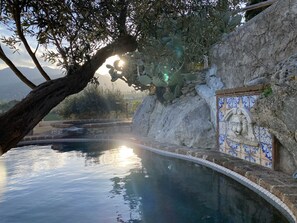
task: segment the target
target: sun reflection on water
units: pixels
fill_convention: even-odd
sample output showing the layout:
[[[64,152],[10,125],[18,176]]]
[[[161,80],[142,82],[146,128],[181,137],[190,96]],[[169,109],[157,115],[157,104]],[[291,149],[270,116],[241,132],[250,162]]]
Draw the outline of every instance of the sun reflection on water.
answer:
[[[121,166],[126,166],[131,163],[131,159],[132,159],[136,156],[133,151],[133,149],[125,146],[121,146],[119,149],[119,162]]]
[[[124,145],[123,145],[115,149],[110,150],[103,152],[105,153],[101,155],[99,159],[101,164],[110,164],[114,166],[131,168],[131,165],[135,165],[136,163],[140,165],[140,159],[134,152],[133,149]],[[139,159],[139,162],[136,161],[138,161]]]

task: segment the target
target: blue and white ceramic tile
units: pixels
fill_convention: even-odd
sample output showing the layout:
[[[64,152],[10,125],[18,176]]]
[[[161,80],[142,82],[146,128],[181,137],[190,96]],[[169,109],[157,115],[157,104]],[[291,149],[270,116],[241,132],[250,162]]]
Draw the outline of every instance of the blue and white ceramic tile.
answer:
[[[225,140],[225,135],[219,135],[219,144],[222,145],[223,145],[223,144]]]
[[[228,144],[230,148],[229,147],[228,154],[229,154],[233,156],[237,157],[239,156],[240,148],[240,144],[234,142],[229,140],[227,140],[227,144]]]
[[[269,168],[272,168],[272,162],[271,161],[261,160],[261,165]]]
[[[218,97],[218,112],[217,112],[219,124],[218,126],[219,128],[219,150],[224,153],[255,163],[271,168],[272,166],[272,137],[266,129],[258,126],[253,126],[253,130],[256,137],[259,142],[259,147],[254,147],[247,145],[238,143],[230,140],[226,138],[226,134],[229,127],[227,122],[224,121],[224,117],[226,113],[229,109],[241,107],[241,106],[248,110],[253,107],[255,103],[259,96],[255,95],[250,96],[246,95],[245,96],[223,97]]]
[[[261,162],[260,161],[260,157],[256,156],[258,155],[258,150],[260,149],[256,147],[246,146],[248,145],[243,145],[242,147],[241,158],[250,162],[256,163],[260,164]]]
[[[249,96],[250,100],[249,99],[250,103],[250,107],[251,109],[254,105],[259,96],[260,95],[252,95],[254,96]]]
[[[240,101],[240,97],[227,97],[226,99],[228,107],[229,108],[237,108]]]
[[[260,151],[259,147],[255,147],[246,145],[243,144],[243,151],[246,153],[253,154],[253,156],[255,156],[260,157],[261,153],[260,155]]]
[[[218,107],[220,110],[223,106],[223,105],[225,102],[224,98],[219,98],[218,101]]]
[[[260,127],[255,125],[253,127],[254,134],[257,140],[260,142]]]
[[[226,123],[224,122],[219,122],[219,135],[226,135]]]
[[[244,107],[244,108],[249,109],[249,96],[242,96],[241,99],[242,99],[242,103]]]
[[[258,158],[253,156],[253,154],[249,153],[245,153],[243,157],[243,159],[253,163],[258,163],[259,161],[258,162],[259,159]]]
[[[224,116],[223,112],[219,111],[218,113],[218,117],[220,122],[223,121],[224,117]]]
[[[262,151],[263,157],[264,159],[264,157],[270,161],[272,161],[272,147],[271,145],[267,145],[267,144],[262,143],[260,144]]]
[[[260,142],[270,145],[272,145],[272,137],[271,135],[266,128],[261,127],[259,128],[260,130]]]

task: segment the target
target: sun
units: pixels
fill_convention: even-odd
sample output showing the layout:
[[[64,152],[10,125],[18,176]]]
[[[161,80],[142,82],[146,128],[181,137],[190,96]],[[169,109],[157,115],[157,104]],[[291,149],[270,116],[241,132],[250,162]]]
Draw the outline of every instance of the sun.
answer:
[[[108,64],[113,66],[114,62],[118,60],[120,60],[119,63],[119,67],[123,67],[125,64],[126,63],[122,60],[121,59],[118,55],[113,55],[115,56],[112,56],[106,59],[105,63],[102,64],[100,68],[96,71],[96,76],[101,75],[109,75],[109,69],[105,66]]]

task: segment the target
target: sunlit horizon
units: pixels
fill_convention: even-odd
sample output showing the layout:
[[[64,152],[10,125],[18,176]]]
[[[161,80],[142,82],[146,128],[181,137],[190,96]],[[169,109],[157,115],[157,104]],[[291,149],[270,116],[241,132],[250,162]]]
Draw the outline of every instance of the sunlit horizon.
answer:
[[[105,64],[104,62],[96,72],[95,76],[102,75],[106,75],[110,74],[108,73],[109,69],[105,66],[108,64],[113,65],[113,64],[115,61],[120,59],[120,58],[117,54],[106,59]],[[28,60],[24,59],[19,59],[15,61],[17,65],[17,67],[24,67],[33,69],[37,67],[35,65],[29,58]],[[42,60],[40,60],[42,66],[51,68],[52,69],[60,70],[60,67],[59,67],[54,64],[47,63]],[[0,70],[2,70],[8,68],[10,68],[2,61],[0,61]],[[11,54],[13,55],[15,55],[19,58],[24,55],[17,53]],[[13,56],[10,58],[15,57],[15,56],[14,56]]]

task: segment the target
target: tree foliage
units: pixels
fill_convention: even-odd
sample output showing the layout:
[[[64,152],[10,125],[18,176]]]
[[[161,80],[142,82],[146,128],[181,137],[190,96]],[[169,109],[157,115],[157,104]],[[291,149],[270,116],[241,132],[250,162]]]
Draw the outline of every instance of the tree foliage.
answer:
[[[60,65],[68,71],[89,60],[94,53],[103,46],[122,35],[130,33],[126,26],[126,22],[128,10],[126,1],[122,0],[116,1],[98,1],[92,0],[88,1],[76,0],[46,0],[42,1],[32,0],[5,0],[1,17],[1,23],[13,33],[10,37],[3,36],[1,41],[13,50],[18,50],[18,44],[23,44],[31,55],[34,61],[35,54],[31,49],[27,48],[28,43],[27,36],[37,41],[36,51],[42,45],[43,58],[48,61]]]
[[[193,78],[190,73],[198,70],[202,67],[212,45],[220,40],[224,34],[230,32],[241,23],[242,16],[238,15],[234,15],[231,11],[238,3],[238,1],[216,1],[196,1],[189,5],[185,4],[184,7],[180,7],[178,13],[166,14],[159,18],[159,21],[142,42],[138,51],[123,55],[121,59],[126,62],[124,67],[118,66],[119,60],[112,65],[108,65],[113,82],[119,78],[127,82],[130,86],[134,86],[138,90],[145,90],[153,87],[164,88],[163,93],[163,100],[169,101],[177,97],[181,94],[180,90],[188,78]]]
[[[105,89],[91,85],[85,89],[81,92],[79,94],[73,95],[65,99],[59,106],[57,110],[58,114],[67,119],[75,118],[78,119],[84,119],[108,117],[112,111],[118,113],[125,111],[125,104],[124,97],[119,90],[115,90]]]

